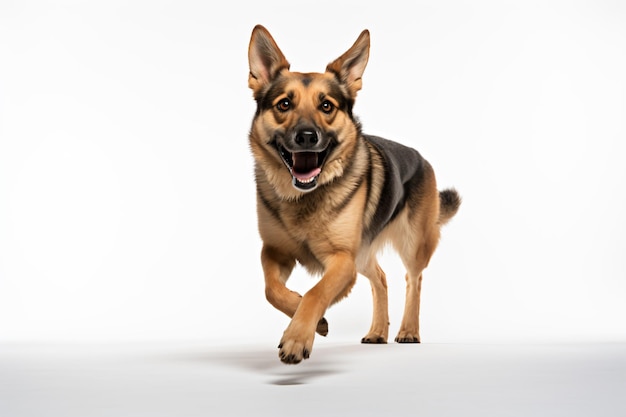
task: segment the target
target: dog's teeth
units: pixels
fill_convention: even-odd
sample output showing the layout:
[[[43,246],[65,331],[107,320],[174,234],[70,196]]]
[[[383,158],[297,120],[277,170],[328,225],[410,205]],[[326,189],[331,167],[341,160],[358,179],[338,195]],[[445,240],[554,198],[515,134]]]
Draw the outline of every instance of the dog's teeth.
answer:
[[[312,177],[308,179],[298,179],[298,182],[305,184],[311,183],[315,178],[316,177]]]

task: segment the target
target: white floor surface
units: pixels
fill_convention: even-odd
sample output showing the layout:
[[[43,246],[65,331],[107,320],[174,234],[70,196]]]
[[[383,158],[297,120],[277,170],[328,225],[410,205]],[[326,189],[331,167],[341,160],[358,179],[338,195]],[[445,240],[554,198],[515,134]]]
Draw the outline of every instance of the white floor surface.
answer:
[[[0,345],[0,417],[175,416],[359,416],[400,414],[414,416],[604,416],[626,416],[626,344],[480,344],[362,345],[355,342],[338,343],[322,340],[317,342],[310,359],[296,366],[281,365],[272,346],[213,346],[209,343],[144,345]]]

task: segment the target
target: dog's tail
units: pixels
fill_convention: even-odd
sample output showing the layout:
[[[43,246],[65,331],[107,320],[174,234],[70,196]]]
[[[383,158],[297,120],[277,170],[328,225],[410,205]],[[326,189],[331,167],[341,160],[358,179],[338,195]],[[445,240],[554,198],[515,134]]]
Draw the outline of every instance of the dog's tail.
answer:
[[[439,224],[442,225],[446,224],[457,212],[461,204],[462,200],[458,192],[454,188],[450,188],[439,192],[440,206]]]

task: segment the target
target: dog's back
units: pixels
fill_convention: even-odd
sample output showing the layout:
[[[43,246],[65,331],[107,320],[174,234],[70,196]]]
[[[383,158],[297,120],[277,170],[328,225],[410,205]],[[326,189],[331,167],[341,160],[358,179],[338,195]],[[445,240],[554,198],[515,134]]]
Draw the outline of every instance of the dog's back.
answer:
[[[362,135],[370,146],[371,152],[375,152],[381,157],[382,167],[373,170],[372,175],[382,175],[384,179],[381,185],[382,191],[378,199],[376,211],[371,222],[366,229],[364,237],[366,241],[370,241],[377,236],[388,223],[393,220],[405,204],[408,196],[412,194],[415,185],[423,179],[425,170],[430,168],[428,164],[416,150],[393,141],[370,135]],[[370,179],[370,184],[375,183]]]

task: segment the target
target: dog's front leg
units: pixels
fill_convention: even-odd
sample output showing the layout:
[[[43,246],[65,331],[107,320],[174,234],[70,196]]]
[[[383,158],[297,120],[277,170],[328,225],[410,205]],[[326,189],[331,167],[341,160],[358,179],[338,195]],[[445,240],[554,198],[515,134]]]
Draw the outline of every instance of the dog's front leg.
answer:
[[[265,280],[265,292],[267,300],[276,308],[290,317],[293,316],[300,302],[301,298],[300,294],[290,290],[285,285],[295,265],[295,259],[270,246],[264,245],[261,254],[261,259]]]
[[[286,283],[295,265],[295,259],[268,245],[264,245],[261,255],[261,260],[265,278],[265,289],[266,299],[277,309],[290,317],[293,317],[302,298],[300,294],[287,288]],[[322,317],[318,322],[316,328],[316,332],[325,337],[328,332],[328,323],[326,319]]]
[[[279,357],[285,364],[297,364],[303,359],[307,359],[311,353],[317,324],[329,306],[347,295],[356,281],[356,268],[354,255],[346,252],[340,252],[330,256],[326,263],[327,267],[325,273],[320,281],[304,295],[289,325],[285,331],[279,345]]]

